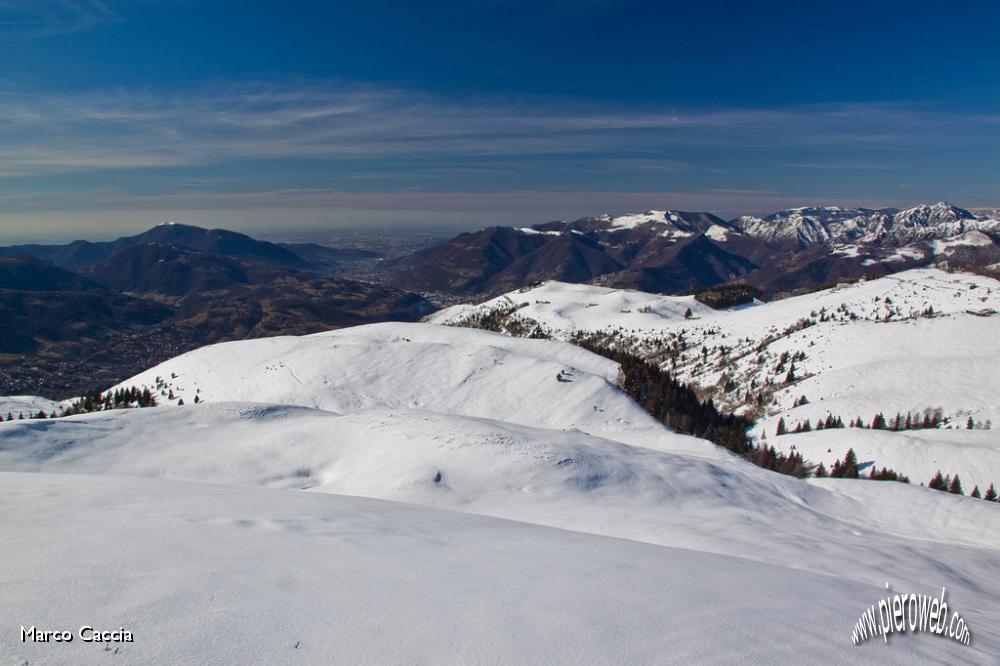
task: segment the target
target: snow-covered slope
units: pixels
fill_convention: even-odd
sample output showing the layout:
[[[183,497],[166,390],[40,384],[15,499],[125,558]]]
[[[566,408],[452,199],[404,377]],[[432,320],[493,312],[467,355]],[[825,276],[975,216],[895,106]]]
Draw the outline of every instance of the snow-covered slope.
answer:
[[[1000,650],[999,505],[900,484],[847,480],[803,481],[761,470],[707,442],[669,432],[616,388],[617,365],[565,342],[514,338],[490,332],[430,324],[380,324],[318,335],[225,343],[182,355],[122,384],[157,390],[164,406],[0,424],[0,481],[4,487],[0,552],[0,614],[39,624],[136,624],[149,641],[123,647],[135,663],[242,662],[432,662],[658,663],[662,661],[800,663],[805,653],[820,661],[985,659]],[[814,328],[896,325],[831,319],[769,339],[788,317],[817,306],[805,299],[718,313],[689,300],[601,290],[556,298],[560,285],[546,285],[550,296],[519,310],[551,314],[545,325],[569,333],[579,317],[636,315],[634,341],[658,353],[681,332],[705,346],[718,335],[763,336],[773,345]],[[947,586],[950,604],[967,618],[976,639],[970,648],[927,636],[906,636],[876,654],[850,645],[850,630],[862,611],[882,596],[887,580],[896,590],[935,593]],[[872,298],[889,312],[913,303],[901,294],[935,286],[941,315],[912,322],[964,322],[964,312],[941,294],[967,302],[962,277],[926,270],[887,303],[867,284],[848,287],[850,311],[866,312]],[[694,378],[719,356],[694,345],[674,366]],[[0,650],[30,661],[52,660],[52,652],[1,636]],[[219,629],[214,636],[179,639],[199,623]],[[55,657],[75,664],[90,658],[75,645]],[[264,647],[239,643],[251,635],[271,637]],[[406,502],[409,506],[351,498],[346,495]],[[812,296],[844,299],[837,291]]]
[[[443,309],[427,317],[428,322],[449,325],[459,324],[478,314],[504,310],[517,310],[517,315],[540,323],[561,338],[575,331],[622,329],[655,331],[665,326],[681,323],[687,310],[700,317],[715,314],[713,310],[690,296],[675,297],[636,291],[550,281],[535,287],[518,290],[478,304],[460,304]]]
[[[978,640],[968,647],[925,634],[894,639],[891,649],[873,640],[857,648],[850,644],[850,629],[858,614],[885,592],[876,584],[867,585],[744,560],[398,504],[354,498],[117,477],[0,473],[4,493],[4,539],[0,539],[0,614],[10,625],[0,636],[0,651],[10,663],[79,664],[109,663],[156,664],[618,663],[657,664],[666,662],[799,664],[803,655],[828,663],[986,660],[990,647]],[[75,632],[81,624],[133,631],[135,639],[110,653],[97,643],[22,644],[17,630],[20,623]],[[955,592],[948,599],[968,618],[973,631],[990,631]]]
[[[509,421],[518,424],[560,429],[576,428],[592,434],[613,433],[617,440],[668,448],[663,430],[649,416],[614,385],[619,370],[613,362],[571,345],[552,341],[516,339],[488,332],[425,324],[388,323],[356,327],[302,337],[278,337],[213,345],[179,356],[122,383],[122,387],[158,387],[160,392],[189,404],[195,401],[250,401],[315,407],[342,413],[378,408],[407,408]]]
[[[88,472],[110,480],[126,475],[239,486],[261,486],[279,493],[291,489],[398,500],[689,549],[697,553],[738,554],[749,577],[757,566],[781,566],[836,578],[837,582],[878,586],[890,579],[895,586],[946,585],[963,604],[982,644],[1000,646],[988,600],[1000,594],[1000,580],[986,575],[1000,547],[1000,512],[995,505],[899,484],[844,481],[815,485],[767,472],[726,454],[714,459],[688,453],[659,452],[575,433],[533,429],[494,421],[403,410],[380,410],[341,415],[299,407],[221,403],[110,412],[53,420],[0,424],[0,469],[28,472]],[[797,603],[792,596],[772,591],[773,604]],[[244,508],[236,520],[261,521],[254,509]],[[853,622],[853,605],[843,622]]]
[[[509,309],[525,330],[532,330],[533,321],[557,338],[588,331],[612,334],[673,371],[677,377],[711,392],[712,398],[728,408],[750,410],[763,418],[757,432],[772,435],[780,417],[791,427],[797,422],[839,416],[846,423],[860,416],[868,424],[878,411],[887,416],[938,410],[955,427],[965,427],[966,421],[1000,423],[1000,351],[988,341],[1000,340],[1000,281],[975,275],[920,269],[773,302],[716,312],[691,300],[551,282],[534,289],[511,293],[479,306],[456,306],[433,315],[434,322],[458,324],[486,311]],[[922,482],[923,465],[915,465],[912,472],[889,464],[893,456],[875,464],[895,467]],[[1000,483],[1000,468],[983,457],[990,479]],[[690,307],[694,316],[689,320],[680,314]]]
[[[243,403],[220,403],[195,406],[116,411],[56,420],[0,425],[0,469],[134,475],[365,496],[455,509],[652,542],[730,552],[733,536],[751,528],[771,533],[784,554],[759,551],[760,559],[787,562],[804,530],[835,530],[830,520],[846,521],[853,531],[853,517],[828,493],[787,477],[764,471],[701,441],[667,434],[663,435],[690,441],[693,452],[657,451],[578,433],[531,428],[503,422],[410,410],[371,410],[343,415],[307,408]],[[1000,533],[985,535],[958,517],[939,526],[942,540],[1000,547]],[[985,518],[1000,524],[1000,513],[986,508]],[[898,533],[901,528],[891,520],[880,526]],[[792,534],[774,524],[796,524]]]
[[[0,396],[0,415],[6,420],[9,415],[16,419],[21,415],[28,418],[43,410],[46,414],[60,411],[64,405],[60,402],[37,396],[23,396]]]
[[[959,475],[965,493],[969,494],[977,485],[982,494],[993,483],[1000,493],[1000,438],[996,430],[926,429],[897,431],[862,429],[833,429],[775,437],[769,432],[770,443],[785,451],[793,447],[814,463],[823,463],[828,470],[836,460],[842,460],[849,448],[853,449],[862,468],[860,473],[867,474],[871,464],[900,471],[910,476],[912,483],[927,483],[939,470],[944,474]]]

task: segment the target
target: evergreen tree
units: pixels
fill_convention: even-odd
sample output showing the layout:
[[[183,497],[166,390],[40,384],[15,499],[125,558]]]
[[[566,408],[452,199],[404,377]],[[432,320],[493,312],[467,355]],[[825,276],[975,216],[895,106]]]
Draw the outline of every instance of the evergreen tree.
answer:
[[[740,455],[745,455],[754,449],[748,439],[746,431],[752,424],[747,418],[719,412],[711,399],[702,402],[692,388],[674,379],[668,371],[636,355],[606,347],[601,340],[584,337],[575,337],[574,342],[590,351],[603,355],[619,363],[622,377],[621,384],[624,391],[629,395],[652,416],[676,431],[708,439]]]
[[[687,309],[684,314],[684,318],[686,319],[690,319],[693,315],[693,313],[690,307]]]
[[[989,501],[997,501],[998,495],[993,483],[991,483],[982,499]]]
[[[958,473],[952,480],[948,487],[948,492],[952,494],[956,494],[961,495],[963,494],[963,492],[961,484]]]
[[[815,478],[823,478],[828,476],[828,472],[822,462],[815,468]]]
[[[945,481],[940,470],[939,469],[933,478],[929,481],[928,486],[929,488],[937,490],[946,490]]]
[[[975,429],[975,425],[972,417],[970,416],[967,421],[966,425],[966,429],[971,430]]]
[[[780,436],[786,434],[787,430],[786,424],[782,416],[779,420],[776,430],[776,436]]]
[[[977,484],[973,489],[970,494],[970,497],[977,498],[977,499],[981,498],[981,495]]]
[[[884,467],[878,470],[873,466],[868,478],[872,480],[881,481],[895,481],[909,484],[909,479],[905,475],[897,474],[894,470]]]
[[[844,472],[843,476],[846,478],[858,478],[859,476],[857,465],[857,460],[853,448],[849,448],[848,452],[846,453],[842,467]]]

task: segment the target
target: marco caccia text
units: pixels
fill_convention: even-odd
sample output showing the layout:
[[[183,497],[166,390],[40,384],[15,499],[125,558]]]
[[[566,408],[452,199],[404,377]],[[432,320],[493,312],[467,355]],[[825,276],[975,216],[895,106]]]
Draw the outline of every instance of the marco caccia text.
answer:
[[[88,625],[81,626],[76,633],[70,631],[41,629],[34,626],[26,627],[22,625],[20,629],[21,643],[32,642],[38,643],[57,642],[72,642],[76,639],[82,642],[107,643],[133,643],[134,639],[132,632],[123,627],[113,630],[100,630]]]

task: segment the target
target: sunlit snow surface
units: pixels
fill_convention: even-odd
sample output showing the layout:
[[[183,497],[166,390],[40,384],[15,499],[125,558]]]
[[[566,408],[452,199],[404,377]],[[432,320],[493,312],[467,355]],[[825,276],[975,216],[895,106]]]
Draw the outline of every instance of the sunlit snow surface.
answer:
[[[1000,440],[984,431],[910,431],[903,433],[875,433],[848,429],[822,437],[791,435],[774,439],[777,422],[782,417],[790,428],[808,419],[812,424],[830,414],[847,422],[859,417],[869,424],[877,411],[887,418],[939,409],[953,428],[964,429],[968,420],[1000,427],[1000,282],[976,275],[919,269],[764,304],[715,311],[692,299],[553,282],[499,297],[481,305],[458,305],[431,316],[433,322],[450,323],[492,308],[518,306],[517,316],[539,322],[557,337],[588,331],[614,332],[655,348],[655,341],[685,339],[687,349],[674,364],[664,356],[665,364],[679,378],[707,390],[722,406],[737,407],[745,391],[772,383],[772,397],[765,405],[756,436],[766,433],[777,448],[803,447],[813,461],[829,464],[853,445],[865,449],[860,459],[908,473],[917,483],[927,481],[938,470],[960,474],[968,492],[976,485],[1000,484]],[[785,384],[789,364],[778,370],[781,354],[804,354],[795,364],[795,381]],[[733,380],[734,390],[725,392],[725,378]],[[805,395],[808,404],[794,406]],[[689,307],[693,317],[683,317]]]
[[[381,324],[301,337],[219,344],[180,356],[123,384],[155,386],[158,380],[185,401],[149,409],[0,424],[0,654],[14,663],[990,663],[1000,653],[1000,505],[896,483],[832,480],[804,482],[753,467],[707,442],[667,432],[615,387],[616,365],[561,341],[522,340],[503,335],[431,324]],[[659,326],[740,326],[741,336],[765,330],[815,306],[806,299],[717,314],[692,300],[596,289],[589,294],[546,284],[538,313],[551,306],[551,323],[590,326],[585,316],[634,327],[654,316]],[[935,594],[948,587],[948,603],[966,618],[974,636],[970,647],[930,635],[879,638],[853,647],[851,630],[860,613],[884,595],[887,581],[895,591]],[[78,642],[66,645],[21,644],[21,623],[75,631],[83,623],[135,631],[136,640],[117,655]],[[960,311],[972,302],[951,276],[929,272],[920,282],[964,303],[941,316],[898,325],[918,328],[966,322]],[[853,356],[861,364],[892,362],[872,348]],[[925,345],[920,352],[933,362],[946,345]],[[949,348],[959,360],[971,349],[958,342]]]

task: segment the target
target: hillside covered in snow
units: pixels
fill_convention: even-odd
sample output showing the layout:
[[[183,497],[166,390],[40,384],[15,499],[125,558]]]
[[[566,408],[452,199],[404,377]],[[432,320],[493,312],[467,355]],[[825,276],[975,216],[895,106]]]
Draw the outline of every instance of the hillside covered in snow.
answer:
[[[1000,421],[1000,354],[989,341],[1000,339],[1000,281],[976,275],[919,269],[768,303],[758,302],[717,311],[690,297],[674,297],[555,282],[508,294],[479,305],[458,305],[435,314],[430,320],[457,325],[487,325],[506,332],[568,339],[572,337],[595,338],[626,347],[663,366],[676,377],[695,386],[724,408],[749,414],[759,421],[755,434],[781,449],[797,443],[797,434],[774,439],[779,419],[792,431],[797,424],[839,417],[845,425],[860,418],[867,426],[880,413],[890,422],[899,414],[904,427],[907,416],[922,423],[937,415],[943,428],[962,429],[966,432],[913,431],[880,433],[891,442],[859,454],[864,461],[901,470],[918,482],[926,482],[937,469],[962,476],[983,489],[994,481],[1000,488],[1000,466],[995,461],[995,447],[976,442],[989,440],[984,429]],[[840,437],[828,433],[822,453],[810,459],[828,465],[853,445],[864,446],[871,434],[845,430]],[[910,456],[914,436],[930,443],[936,436],[964,442],[973,454]]]
[[[0,614],[51,628],[85,620],[135,630],[137,642],[118,646],[133,663],[253,660],[356,663],[504,661],[661,663],[678,657],[700,663],[730,663],[735,659],[798,664],[805,652],[824,662],[983,660],[1000,649],[996,609],[1000,506],[911,485],[844,479],[802,480],[761,469],[707,441],[671,432],[621,391],[616,363],[559,339],[524,339],[487,331],[425,323],[369,325],[314,335],[222,343],[184,354],[124,382],[114,390],[150,390],[161,406],[0,423],[0,475],[6,488],[3,557],[11,565],[0,578]],[[823,305],[789,302],[718,312],[691,300],[548,283],[518,311],[559,337],[610,318],[628,339],[652,341],[682,328],[697,340],[726,335],[766,334],[791,315]],[[976,637],[969,647],[920,634],[853,646],[850,633],[858,615],[883,595],[886,581],[895,589],[937,594],[944,585]],[[956,276],[924,271],[909,277],[914,294],[934,284],[957,303],[937,316],[900,321],[963,322],[967,297]],[[814,297],[847,299],[859,313],[877,296],[875,281]],[[33,663],[53,655],[50,647],[19,643],[3,634],[0,650]],[[72,644],[54,662],[97,663],[89,646]],[[29,568],[39,582],[29,590],[20,581]],[[894,291],[892,303],[920,307]],[[468,309],[455,309],[439,318],[468,316]],[[193,627],[212,625],[213,635],[198,634]]]
[[[830,661],[878,660],[889,664],[962,659],[985,662],[990,649],[988,618],[969,612],[975,600],[957,590],[949,597],[983,634],[969,647],[926,634],[902,637],[889,648],[874,640],[857,647],[850,644],[850,616],[884,592],[877,585],[850,582],[791,568],[762,564],[749,566],[742,558],[646,544],[410,505],[359,498],[141,478],[0,472],[5,492],[4,530],[18,538],[0,540],[0,555],[8,565],[0,576],[2,617],[75,631],[80,622],[134,632],[134,641],[105,649],[101,643],[21,644],[9,629],[0,638],[0,651],[14,663],[75,664],[251,663],[356,664],[417,663],[659,663],[675,659],[703,663],[731,663],[733,658],[780,664],[799,664],[804,651]],[[37,578],[32,595],[7,573],[29,567]],[[100,529],[73,528],[92,524],[100,515]]]

